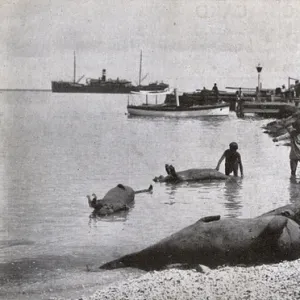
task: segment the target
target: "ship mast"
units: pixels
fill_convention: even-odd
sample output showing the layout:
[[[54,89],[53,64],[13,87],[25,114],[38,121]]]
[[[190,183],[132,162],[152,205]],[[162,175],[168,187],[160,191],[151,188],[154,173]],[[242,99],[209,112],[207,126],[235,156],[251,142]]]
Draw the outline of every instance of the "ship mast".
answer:
[[[141,85],[141,81],[142,71],[142,51],[141,49],[140,56],[140,61],[139,76],[139,87]]]
[[[74,50],[74,77],[73,81],[75,84],[76,80],[76,55]]]

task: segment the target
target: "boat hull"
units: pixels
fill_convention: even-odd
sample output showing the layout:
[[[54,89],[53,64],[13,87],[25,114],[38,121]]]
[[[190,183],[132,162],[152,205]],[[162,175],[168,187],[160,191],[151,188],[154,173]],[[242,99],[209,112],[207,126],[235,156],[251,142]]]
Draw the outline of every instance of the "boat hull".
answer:
[[[172,107],[160,106],[160,107],[152,105],[139,105],[141,106],[128,105],[127,108],[129,114],[135,116],[139,116],[162,117],[190,117],[213,116],[229,116],[229,104],[220,104],[218,105],[207,105],[191,107]]]

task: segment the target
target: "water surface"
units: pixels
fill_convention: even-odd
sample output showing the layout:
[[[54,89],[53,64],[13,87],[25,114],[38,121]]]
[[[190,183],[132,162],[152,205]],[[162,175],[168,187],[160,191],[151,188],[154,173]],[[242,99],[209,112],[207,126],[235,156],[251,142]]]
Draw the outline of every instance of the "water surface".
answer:
[[[295,201],[299,198],[299,185],[289,181],[289,147],[277,147],[260,127],[269,121],[252,118],[239,119],[233,114],[227,117],[187,119],[149,118],[130,117],[126,115],[127,95],[53,94],[49,92],[21,92],[1,92],[0,97],[0,151],[0,172],[2,179],[0,209],[0,254],[1,282],[0,295],[7,299],[48,299],[52,295],[76,296],[93,291],[101,285],[139,275],[141,271],[129,270],[120,270],[96,272],[86,272],[86,265],[96,267],[107,261],[133,251],[137,251],[186,226],[195,222],[203,216],[219,214],[225,217],[253,217],[279,206]],[[192,168],[214,168],[223,152],[233,140],[238,142],[243,161],[245,178],[236,181],[181,184],[177,186],[152,182],[153,177],[165,173],[164,163],[173,164],[177,170]],[[139,194],[132,209],[127,213],[100,219],[89,219],[91,212],[85,195],[95,192],[100,198],[119,182],[137,189],[147,188],[151,182],[155,189],[152,194]]]

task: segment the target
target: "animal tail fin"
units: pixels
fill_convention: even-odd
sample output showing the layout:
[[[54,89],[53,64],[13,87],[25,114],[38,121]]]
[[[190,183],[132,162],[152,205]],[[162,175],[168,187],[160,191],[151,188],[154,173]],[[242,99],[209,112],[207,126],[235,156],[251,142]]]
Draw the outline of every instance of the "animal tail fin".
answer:
[[[168,174],[175,178],[177,178],[178,177],[175,169],[173,165],[170,165],[169,168],[169,173]]]
[[[92,201],[90,195],[85,196],[87,197],[88,201],[89,207],[94,208],[92,204]]]
[[[139,190],[135,191],[135,194],[142,193],[150,192],[150,194],[153,190],[153,186],[151,183],[148,189]]]

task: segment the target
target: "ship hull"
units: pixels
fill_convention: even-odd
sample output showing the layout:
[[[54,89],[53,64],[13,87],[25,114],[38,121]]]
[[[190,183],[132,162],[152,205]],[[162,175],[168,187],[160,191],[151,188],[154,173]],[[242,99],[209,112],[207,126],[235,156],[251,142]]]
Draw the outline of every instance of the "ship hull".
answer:
[[[73,85],[65,83],[56,82],[52,82],[52,92],[55,93],[101,93],[122,94],[128,94],[133,90],[132,87],[114,86],[115,87],[107,86],[97,86],[77,85]]]
[[[133,86],[115,85],[93,85],[75,84],[67,82],[57,82],[53,81],[52,84],[52,92],[55,93],[97,93],[120,94],[129,94],[133,91],[138,91],[142,89],[146,91],[162,91],[167,87],[163,86],[152,86],[146,87],[148,86],[137,87]]]

